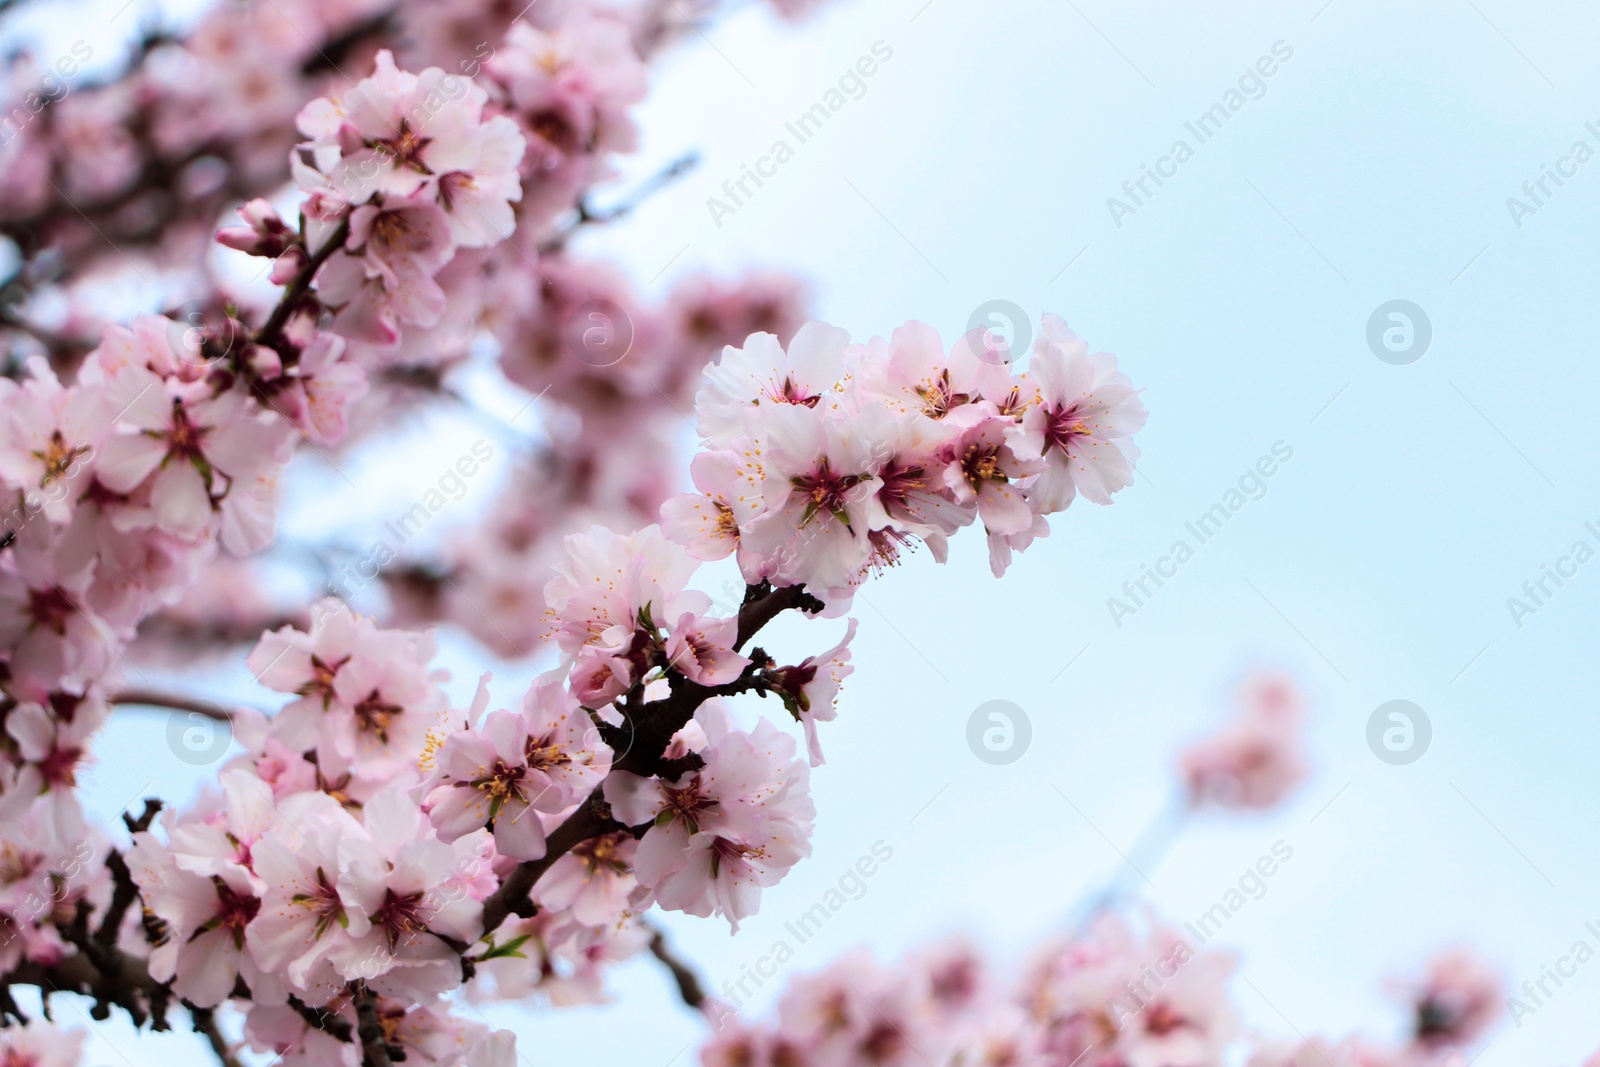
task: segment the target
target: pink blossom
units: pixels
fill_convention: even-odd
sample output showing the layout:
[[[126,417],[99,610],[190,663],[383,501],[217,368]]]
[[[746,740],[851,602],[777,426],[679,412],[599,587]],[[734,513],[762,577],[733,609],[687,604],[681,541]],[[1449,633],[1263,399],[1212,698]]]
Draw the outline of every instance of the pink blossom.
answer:
[[[0,1062],[9,1067],[78,1067],[81,1060],[84,1042],[88,1035],[86,1030],[65,1030],[44,1021],[36,1021],[23,1025],[12,1025],[0,1031]]]
[[[490,837],[481,830],[445,844],[430,831],[425,813],[398,788],[385,789],[363,808],[372,851],[346,868],[350,901],[367,917],[368,929],[332,947],[328,957],[343,978],[363,981],[385,995],[422,999],[455,987],[461,980],[459,958],[444,938],[471,943],[481,934],[481,900],[494,886],[484,878],[495,852]]]
[[[251,507],[246,494],[254,481],[287,461],[291,430],[281,419],[252,410],[246,395],[234,390],[211,396],[180,388],[146,369],[129,366],[117,373],[107,385],[111,403],[120,408],[119,421],[130,431],[118,435],[97,462],[98,480],[115,492],[130,493],[148,478],[152,483],[150,502],[158,525],[179,537],[196,538],[212,523],[214,514]],[[266,544],[261,531],[225,525],[222,538],[229,549],[242,553],[257,550]]]
[[[1112,494],[1130,484],[1138,450],[1130,438],[1146,421],[1147,413],[1128,377],[1118,371],[1115,357],[1105,353],[1089,354],[1086,343],[1073,334],[1059,317],[1046,314],[1024,382],[1035,390],[1019,429],[1013,433],[1013,443],[1019,455],[1032,459],[1043,458],[1048,466],[1029,490],[1029,499],[1042,514],[1063,510],[1078,492],[1095,504],[1110,504]]]
[[[1237,715],[1223,730],[1188,747],[1180,757],[1180,768],[1187,786],[1191,804],[1250,809],[1272,808],[1305,778],[1307,771],[1303,737],[1304,699],[1292,678],[1281,674],[1259,672],[1251,674],[1239,689]]]
[[[472,831],[491,825],[498,852],[518,860],[539,859],[546,851],[543,826],[535,812],[559,813],[573,806],[595,787],[608,771],[612,753],[601,741],[586,715],[556,677],[537,682],[526,695],[521,713],[501,709],[481,715],[489,696],[481,684],[468,729],[448,735],[434,757],[437,769],[426,785],[424,808],[442,841],[451,842]]]
[[[1422,980],[1412,994],[1415,1014],[1415,1040],[1422,1048],[1433,1049],[1467,1046],[1476,1041],[1501,1014],[1503,1003],[1503,985],[1499,975],[1477,955],[1463,948],[1440,953],[1429,962]]]
[[[96,453],[109,429],[112,414],[103,390],[92,386],[64,389],[43,358],[29,360],[30,379],[0,398],[0,477],[25,493],[26,497],[37,499],[41,510],[52,523],[65,523],[77,495],[88,486],[83,472],[91,468]]]
[[[748,583],[767,578],[782,584],[805,584],[822,589],[847,587],[872,557],[868,531],[889,524],[877,496],[880,485],[877,473],[881,457],[875,441],[848,422],[827,419],[824,412],[801,405],[781,404],[762,416],[768,439],[764,457],[767,499],[765,511],[741,530],[740,564]]]
[[[554,636],[564,651],[574,653],[585,644],[598,644],[611,651],[623,647],[627,635],[639,627],[642,614],[658,621],[677,618],[685,611],[703,611],[707,603],[704,595],[684,590],[697,565],[680,547],[666,540],[658,526],[649,526],[626,538],[599,526],[566,538],[567,559],[556,567],[556,575],[546,586],[545,599],[554,622]]]
[[[751,661],[733,650],[738,628],[738,618],[707,619],[686,611],[679,619],[662,647],[668,667],[694,682],[709,687],[734,681]]]
[[[802,724],[807,738],[810,764],[814,767],[825,763],[817,736],[816,722],[834,721],[837,715],[837,697],[842,681],[854,670],[850,663],[850,643],[855,635],[857,622],[851,618],[844,637],[834,648],[817,656],[808,657],[796,666],[777,669],[768,673],[775,690],[789,711]]]
[[[698,560],[709,561],[725,558],[738,548],[740,529],[759,513],[764,504],[759,466],[732,449],[697,452],[689,467],[698,493],[678,495],[667,500],[661,507],[661,527],[669,539],[684,546],[690,556]]]
[[[618,819],[628,825],[652,824],[639,843],[634,870],[641,886],[652,889],[661,906],[702,916],[724,914],[736,930],[739,920],[755,912],[761,887],[773,885],[810,849],[809,839],[814,808],[807,792],[809,771],[802,761],[792,759],[795,742],[763,719],[751,735],[723,726],[707,731],[712,743],[701,754],[705,766],[670,782],[615,771],[604,783],[605,797]]]
[[[356,615],[341,602],[330,598],[315,604],[310,634],[288,626],[264,636],[247,661],[260,682],[268,688],[297,696],[274,720],[271,732],[295,750],[317,749],[319,773],[329,776],[351,771],[367,780],[390,780],[400,769],[412,776],[429,730],[436,725],[447,705],[436,676],[427,666],[435,648],[430,634],[380,629],[369,619]]]
[[[811,321],[802,326],[785,348],[773,334],[757,333],[746,339],[742,347],[727,346],[718,362],[705,370],[704,382],[696,398],[700,434],[718,446],[751,426],[749,420],[756,412],[764,416],[772,407],[793,406],[814,409],[832,395],[844,372],[844,353],[850,339],[842,329]]]
[[[1043,470],[1045,464],[1018,455],[1008,442],[1006,421],[998,419],[985,419],[946,442],[941,453],[948,465],[944,470],[945,483],[960,504],[976,507],[980,519],[989,532],[1003,536],[1023,533],[1033,527],[1034,517],[1027,497],[1017,483]]]

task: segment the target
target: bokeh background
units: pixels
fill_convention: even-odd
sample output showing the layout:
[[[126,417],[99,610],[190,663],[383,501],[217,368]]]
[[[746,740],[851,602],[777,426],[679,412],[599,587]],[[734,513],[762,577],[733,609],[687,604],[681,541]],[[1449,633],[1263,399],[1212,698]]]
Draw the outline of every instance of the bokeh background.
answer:
[[[723,923],[664,916],[675,945],[719,987],[786,939],[797,955],[744,1009],[763,1012],[787,980],[861,945],[887,958],[947,936],[969,936],[1010,967],[1104,881],[1126,875],[1123,855],[1171,799],[1175,750],[1219,719],[1243,668],[1260,661],[1292,670],[1312,695],[1315,775],[1288,806],[1260,817],[1199,819],[1137,886],[1152,908],[1177,922],[1198,918],[1279,840],[1294,856],[1214,939],[1241,957],[1233,992],[1248,1025],[1281,1037],[1392,1032],[1402,1017],[1389,984],[1443,946],[1474,945],[1520,986],[1600,923],[1600,722],[1595,713],[1600,561],[1579,570],[1535,613],[1516,620],[1506,602],[1581,539],[1600,551],[1595,432],[1600,158],[1533,203],[1521,187],[1600,130],[1600,30],[1592,3],[1465,0],[1164,3],[835,0],[796,32],[745,6],[665,58],[640,117],[646,141],[626,170],[638,179],[689,149],[703,154],[699,168],[620,224],[582,238],[657,290],[691,267],[783,266],[814,279],[819,315],[863,338],[919,317],[951,337],[992,301],[1059,314],[1148,389],[1139,480],[1107,510],[1079,503],[997,583],[977,536],[958,538],[947,567],[918,555],[857,597],[856,665],[813,783],[818,812],[814,850],[733,937]],[[332,470],[302,454],[294,471],[285,537],[369,539],[478,436],[516,433],[457,414],[439,416]],[[648,956],[616,970],[611,1007],[482,1009],[519,1033],[525,1063],[688,1065],[703,1029]],[[175,758],[159,714],[128,712],[102,734],[86,797],[103,818],[148,792],[181,799],[214,771]],[[1591,962],[1520,1026],[1503,1019],[1476,1062],[1486,1067],[1576,1065],[1600,1042],[1600,962]],[[82,38],[107,62],[154,13],[181,26],[198,6],[36,0],[3,23],[5,36],[62,48]],[[880,41],[893,58],[736,213],[716,220],[707,204]],[[1428,751],[1405,766],[1380,761],[1366,741],[1373,709],[1394,698],[1415,702],[1432,724]],[[1032,724],[1028,749],[1013,763],[991,766],[968,749],[968,717],[988,700],[1013,701]],[[117,1022],[98,1024],[91,1062],[132,1067],[200,1060],[192,1037],[140,1038]],[[786,930],[880,840],[894,851],[861,893],[802,945]],[[1412,301],[1431,324],[1431,343],[1389,363],[1368,346],[1368,319],[1389,300]],[[1280,441],[1293,457],[1203,546],[1186,529]],[[1278,70],[1204,145],[1186,128],[1278,46]],[[452,694],[464,701],[487,665],[509,685],[532,674],[446,634]],[[1196,554],[1132,614],[1115,620],[1107,604],[1183,538]],[[1174,176],[1119,221],[1107,204],[1183,139],[1195,150]],[[240,664],[161,679],[207,695],[269,703]],[[831,645],[843,623],[789,621],[764,645],[802,655]],[[471,522],[497,477],[493,464],[424,536]],[[527,398],[479,395],[484,408],[513,415]]]

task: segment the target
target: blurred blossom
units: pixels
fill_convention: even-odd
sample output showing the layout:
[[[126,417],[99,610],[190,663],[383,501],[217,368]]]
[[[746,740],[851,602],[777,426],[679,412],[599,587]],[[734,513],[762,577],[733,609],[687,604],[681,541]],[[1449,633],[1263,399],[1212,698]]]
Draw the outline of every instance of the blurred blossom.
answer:
[[[1218,733],[1191,744],[1178,758],[1191,806],[1239,810],[1266,809],[1275,806],[1306,778],[1308,771],[1304,732],[1306,714],[1305,699],[1295,680],[1284,674],[1257,670],[1247,677],[1236,693],[1234,715]]]

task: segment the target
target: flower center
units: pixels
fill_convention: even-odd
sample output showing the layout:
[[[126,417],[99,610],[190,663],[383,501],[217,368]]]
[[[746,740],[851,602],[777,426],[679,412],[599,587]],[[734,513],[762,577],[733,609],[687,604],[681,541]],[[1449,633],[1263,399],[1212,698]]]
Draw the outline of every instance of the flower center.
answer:
[[[338,671],[351,657],[347,655],[329,664],[313,653],[310,657],[311,677],[295,691],[302,697],[315,695],[320,696],[325,710],[329,705],[334,695],[333,682]]]
[[[1072,442],[1078,438],[1091,436],[1093,431],[1084,415],[1074,405],[1066,408],[1057,409],[1049,414],[1045,428],[1046,448],[1055,447],[1064,453],[1069,452]]]
[[[390,952],[394,952],[401,939],[427,930],[423,912],[424,893],[416,892],[401,896],[386,888],[384,901],[380,908],[369,917],[372,923],[380,929]]]
[[[380,742],[386,744],[390,741],[389,732],[395,720],[405,710],[402,706],[383,700],[378,689],[374,688],[368,696],[353,708],[359,730],[364,733],[374,734]]]
[[[820,512],[831,514],[849,527],[849,523],[845,510],[849,492],[864,479],[862,475],[840,475],[832,471],[828,460],[825,456],[811,473],[793,477],[791,482],[797,495],[807,499],[807,504],[800,525],[802,529]]]

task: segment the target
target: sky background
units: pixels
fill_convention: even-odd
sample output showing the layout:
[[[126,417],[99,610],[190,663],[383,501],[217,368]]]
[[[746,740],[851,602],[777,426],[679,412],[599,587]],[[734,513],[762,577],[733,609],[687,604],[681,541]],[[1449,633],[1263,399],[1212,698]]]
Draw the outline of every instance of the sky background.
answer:
[[[1391,982],[1443,947],[1472,944],[1518,986],[1600,924],[1600,722],[1594,713],[1600,562],[1591,562],[1518,626],[1506,602],[1600,523],[1594,420],[1600,159],[1591,160],[1518,224],[1506,202],[1581,139],[1600,151],[1593,5],[1474,0],[1163,3],[841,0],[795,31],[750,3],[658,64],[634,177],[695,148],[700,168],[585,249],[610,255],[653,291],[690,268],[789,267],[814,280],[819,316],[862,338],[918,317],[952,338],[990,300],[1060,314],[1096,348],[1116,353],[1150,408],[1138,481],[1108,509],[1079,502],[997,582],[977,535],[957,538],[947,567],[920,555],[860,593],[856,664],[812,784],[818,812],[813,851],[733,938],[721,921],[663,917],[675,943],[717,986],[757,959],[877,841],[894,855],[746,1010],[761,1012],[784,981],[862,945],[886,959],[953,934],[974,938],[1007,971],[1102,881],[1170,796],[1174,751],[1216,722],[1242,669],[1258,661],[1292,670],[1312,695],[1315,774],[1290,804],[1264,817],[1197,820],[1140,889],[1162,916],[1193,921],[1279,840],[1294,856],[1214,940],[1240,955],[1233,991],[1247,1024],[1275,1036],[1398,1032]],[[525,1063],[687,1065],[702,1029],[648,958],[617,970],[613,1008],[483,1010],[518,1031]],[[346,465],[360,500],[328,472],[302,463],[284,525],[290,536],[374,530],[415,500],[417,471],[444,470],[482,428],[442,417],[403,435],[383,458]],[[1599,1044],[1600,962],[1592,962],[1519,1028],[1504,1018],[1477,1062],[1484,1067],[1574,1067]],[[88,797],[105,816],[144,791],[183,796],[202,775],[169,755],[159,715],[119,717],[103,738]],[[894,52],[848,104],[737,212],[716,222],[706,203],[880,41]],[[59,43],[86,36],[109,57],[141,7],[109,21],[116,4],[65,4],[11,24]],[[1369,750],[1366,724],[1378,705],[1398,698],[1423,708],[1434,736],[1420,761],[1393,767]],[[1017,762],[993,767],[968,750],[967,719],[988,700],[1013,701],[1031,720],[1031,746]],[[1368,318],[1390,300],[1413,301],[1431,322],[1432,344],[1405,366],[1379,360],[1367,343]],[[107,1023],[91,1057],[96,1067],[200,1061],[191,1038],[139,1039]],[[1293,455],[1205,545],[1185,530],[1280,441]],[[1293,53],[1207,144],[1185,130],[1279,42]],[[1106,603],[1182,538],[1197,550],[1173,578],[1119,625]],[[1106,202],[1183,138],[1194,155],[1119,227]],[[843,623],[789,621],[764,645],[800,656],[832,645]],[[464,701],[487,658],[463,639],[445,640],[454,696]],[[199,690],[267,702],[239,665],[181,679]],[[441,524],[465,523],[494,484],[485,477]]]

